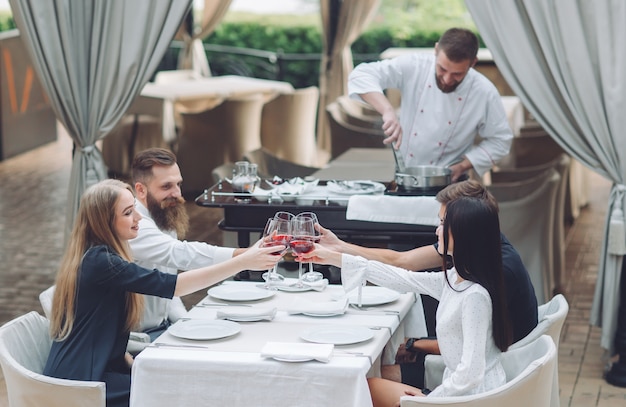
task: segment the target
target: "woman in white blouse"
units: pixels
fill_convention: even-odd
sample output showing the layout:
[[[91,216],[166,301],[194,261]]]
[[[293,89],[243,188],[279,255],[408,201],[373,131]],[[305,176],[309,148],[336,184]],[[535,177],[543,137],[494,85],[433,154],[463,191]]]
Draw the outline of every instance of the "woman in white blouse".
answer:
[[[454,267],[445,272],[417,273],[358,257],[331,251],[320,245],[312,252],[302,257],[303,261],[313,261],[341,266],[344,289],[348,291],[357,286],[364,280],[402,292],[411,291],[429,295],[439,300],[436,330],[439,345],[446,367],[441,385],[430,392],[400,383],[380,378],[368,379],[374,407],[399,406],[401,395],[453,396],[468,395],[484,392],[504,384],[506,379],[500,360],[501,352],[506,351],[511,342],[511,328],[506,307],[501,258],[499,221],[497,207],[485,200],[464,197],[453,201],[440,209],[441,224],[436,231],[441,252],[452,256]],[[443,267],[445,271],[445,256],[442,256]]]

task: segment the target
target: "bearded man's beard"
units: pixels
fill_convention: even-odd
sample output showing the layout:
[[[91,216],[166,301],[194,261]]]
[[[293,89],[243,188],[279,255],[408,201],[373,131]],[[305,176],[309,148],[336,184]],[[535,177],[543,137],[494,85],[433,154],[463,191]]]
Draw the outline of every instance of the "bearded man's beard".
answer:
[[[173,198],[168,198],[160,202],[158,202],[149,192],[147,195],[147,208],[156,224],[161,230],[175,230],[177,234],[178,238],[184,238],[188,232],[189,226],[189,217],[184,205],[185,201],[183,197]]]
[[[456,82],[452,84],[448,85],[444,84],[440,77],[438,77],[435,73],[436,83],[438,88],[444,93],[450,93],[454,91],[460,84],[462,82]]]

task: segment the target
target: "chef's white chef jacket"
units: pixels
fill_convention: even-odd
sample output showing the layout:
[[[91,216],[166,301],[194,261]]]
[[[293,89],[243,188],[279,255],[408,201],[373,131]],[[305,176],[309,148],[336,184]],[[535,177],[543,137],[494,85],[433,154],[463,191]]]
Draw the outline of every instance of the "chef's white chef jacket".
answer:
[[[172,274],[177,274],[179,270],[189,270],[219,263],[229,259],[233,256],[234,249],[215,246],[202,242],[196,242],[182,241],[177,238],[175,231],[163,231],[159,229],[145,206],[137,201],[135,206],[137,211],[141,214],[142,218],[139,222],[139,231],[137,237],[129,241],[134,261],[144,268],[155,269]],[[174,322],[184,315],[186,309],[178,296],[171,299],[145,295],[144,300],[144,313],[140,325],[141,331],[158,326],[167,319]]]
[[[472,68],[457,88],[452,93],[444,93],[437,87],[435,75],[435,54],[413,53],[386,60],[358,65],[349,76],[348,91],[351,98],[360,99],[360,93],[381,92],[389,88],[400,89],[402,98],[399,118],[402,129],[402,142],[399,150],[407,166],[427,165],[448,166],[462,160],[463,156],[467,157],[480,177],[499,160],[508,154],[513,137],[499,93],[491,81]],[[480,136],[480,141],[475,145],[476,134]]]

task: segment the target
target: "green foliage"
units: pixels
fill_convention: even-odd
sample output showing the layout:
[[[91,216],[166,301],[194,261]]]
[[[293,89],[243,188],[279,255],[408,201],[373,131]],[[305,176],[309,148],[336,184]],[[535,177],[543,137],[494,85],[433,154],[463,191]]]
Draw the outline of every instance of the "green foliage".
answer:
[[[16,27],[15,22],[11,14],[11,13],[6,12],[2,12],[1,14],[0,12],[0,32],[2,31],[6,31],[17,28]]]

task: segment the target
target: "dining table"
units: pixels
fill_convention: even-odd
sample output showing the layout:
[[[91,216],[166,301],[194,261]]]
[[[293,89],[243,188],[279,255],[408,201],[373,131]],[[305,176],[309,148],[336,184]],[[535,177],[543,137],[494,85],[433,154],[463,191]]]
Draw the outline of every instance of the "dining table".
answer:
[[[255,283],[229,280],[208,289],[208,295],[136,357],[132,369],[130,406],[267,406],[275,407],[300,405],[372,407],[366,377],[380,376],[380,362],[393,363],[394,352],[404,339],[403,320],[415,301],[415,293],[400,293],[378,286],[363,286],[360,307],[355,292],[345,293],[341,285],[328,285],[325,279],[302,289],[293,289],[293,281],[284,280],[277,290],[268,290]]]
[[[167,143],[176,140],[176,129],[175,110],[187,112],[197,112],[213,108],[230,98],[262,93],[266,102],[283,93],[293,93],[294,87],[288,82],[234,75],[225,75],[223,76],[192,78],[161,83],[150,82],[145,85],[134,104],[136,109],[138,105],[154,105],[156,101],[162,105],[163,138]]]

